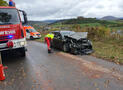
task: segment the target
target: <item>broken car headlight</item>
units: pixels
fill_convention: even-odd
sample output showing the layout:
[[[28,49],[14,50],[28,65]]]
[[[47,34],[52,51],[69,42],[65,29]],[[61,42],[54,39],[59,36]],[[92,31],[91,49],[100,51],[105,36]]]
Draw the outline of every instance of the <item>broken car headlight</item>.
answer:
[[[88,40],[88,42],[92,45],[93,44],[92,41]]]

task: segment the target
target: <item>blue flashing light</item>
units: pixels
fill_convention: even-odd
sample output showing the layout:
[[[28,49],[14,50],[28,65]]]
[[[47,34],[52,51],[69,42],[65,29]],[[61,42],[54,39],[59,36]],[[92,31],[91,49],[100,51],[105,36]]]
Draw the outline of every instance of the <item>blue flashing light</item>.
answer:
[[[12,38],[13,38],[13,35],[10,35],[7,37]]]
[[[11,0],[9,3],[9,6],[13,6],[13,2]]]

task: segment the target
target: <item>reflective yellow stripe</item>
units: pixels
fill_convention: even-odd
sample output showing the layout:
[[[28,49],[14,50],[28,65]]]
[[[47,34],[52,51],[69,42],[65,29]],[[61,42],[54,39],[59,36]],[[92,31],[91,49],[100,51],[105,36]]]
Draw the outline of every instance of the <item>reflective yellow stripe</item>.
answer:
[[[54,34],[48,34],[44,37],[47,37],[53,39],[54,38]]]

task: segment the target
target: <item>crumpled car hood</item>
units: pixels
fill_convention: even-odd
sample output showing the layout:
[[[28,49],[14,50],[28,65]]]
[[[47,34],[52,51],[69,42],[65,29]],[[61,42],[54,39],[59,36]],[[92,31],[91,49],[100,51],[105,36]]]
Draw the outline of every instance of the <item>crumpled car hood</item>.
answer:
[[[77,33],[67,36],[68,37],[78,40],[82,39],[87,38],[88,32],[75,32]]]

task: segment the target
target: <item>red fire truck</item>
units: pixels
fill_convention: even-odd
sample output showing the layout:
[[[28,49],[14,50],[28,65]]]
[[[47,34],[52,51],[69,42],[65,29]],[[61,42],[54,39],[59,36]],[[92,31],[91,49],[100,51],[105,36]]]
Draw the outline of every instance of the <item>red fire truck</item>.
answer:
[[[22,24],[26,24],[27,22],[27,16],[25,12],[21,10],[18,10],[16,7],[12,6],[3,6],[1,7],[0,5],[0,52],[7,52],[8,54],[12,52],[15,52],[15,54],[19,52],[22,57],[24,57],[26,53],[25,54],[26,50],[26,33],[23,28]],[[21,21],[20,11],[23,14],[24,22]]]

